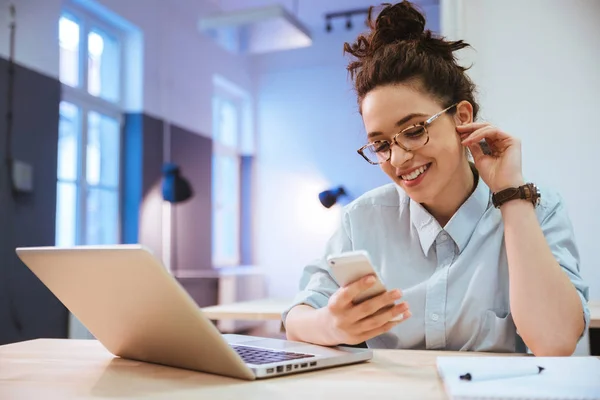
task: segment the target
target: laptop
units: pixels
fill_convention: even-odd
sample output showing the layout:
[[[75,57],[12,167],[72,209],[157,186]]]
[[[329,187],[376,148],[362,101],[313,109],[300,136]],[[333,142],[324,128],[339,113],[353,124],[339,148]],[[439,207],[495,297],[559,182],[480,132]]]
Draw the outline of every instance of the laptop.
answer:
[[[372,350],[342,346],[326,347],[291,341],[232,334],[221,334],[188,294],[148,249],[140,245],[118,245],[114,246],[84,246],[69,248],[43,247],[16,248],[17,255],[28,267],[90,332],[98,340],[114,355],[124,358],[249,380],[273,377],[366,361],[372,359]]]

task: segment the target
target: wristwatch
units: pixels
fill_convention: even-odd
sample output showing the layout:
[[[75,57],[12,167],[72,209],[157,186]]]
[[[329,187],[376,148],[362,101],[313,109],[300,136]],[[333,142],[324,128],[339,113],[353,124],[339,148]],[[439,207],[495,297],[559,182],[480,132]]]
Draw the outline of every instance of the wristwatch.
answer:
[[[492,194],[492,199],[493,205],[498,208],[505,203],[509,201],[517,199],[528,200],[536,207],[539,205],[541,197],[539,190],[535,184],[531,183],[527,183],[527,184],[517,187],[508,188]]]

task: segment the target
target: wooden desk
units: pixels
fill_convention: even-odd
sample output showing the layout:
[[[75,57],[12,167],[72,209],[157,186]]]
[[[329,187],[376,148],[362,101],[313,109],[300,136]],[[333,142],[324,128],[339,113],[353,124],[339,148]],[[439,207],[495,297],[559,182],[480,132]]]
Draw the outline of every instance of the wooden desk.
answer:
[[[282,314],[293,301],[290,299],[261,299],[258,300],[221,305],[206,307],[202,308],[202,312],[211,320],[224,320],[228,319],[239,320],[280,320]]]
[[[132,398],[173,399],[302,399],[362,399],[376,393],[378,400],[403,398],[408,399],[447,399],[442,383],[437,374],[435,358],[439,355],[473,355],[478,353],[392,350],[376,350],[373,361],[365,363],[251,382],[123,359],[115,358],[96,340],[72,340],[42,339],[0,346],[0,399],[28,399],[113,398],[128,399]]]

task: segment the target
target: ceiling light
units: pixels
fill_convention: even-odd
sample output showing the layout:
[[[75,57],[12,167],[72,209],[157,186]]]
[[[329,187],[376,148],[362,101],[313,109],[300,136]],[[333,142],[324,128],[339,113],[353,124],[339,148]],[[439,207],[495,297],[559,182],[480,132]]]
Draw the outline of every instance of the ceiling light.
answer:
[[[275,5],[266,7],[249,9],[219,14],[200,19],[197,27],[215,40],[223,47],[232,52],[242,54],[253,54],[292,49],[310,46],[313,42],[310,33],[306,27],[280,5]]]
[[[352,17],[356,15],[360,15],[364,14],[368,15],[370,8],[361,8],[359,9],[353,9],[342,11],[332,12],[325,14],[326,26],[326,31],[331,33],[332,29],[332,20],[338,18],[346,18],[346,29],[349,30],[353,29],[353,24]]]

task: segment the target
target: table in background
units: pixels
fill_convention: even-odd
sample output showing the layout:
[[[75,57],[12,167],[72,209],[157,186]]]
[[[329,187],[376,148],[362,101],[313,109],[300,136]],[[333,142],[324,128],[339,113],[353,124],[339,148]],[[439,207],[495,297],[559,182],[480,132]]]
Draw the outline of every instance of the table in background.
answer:
[[[272,320],[280,320],[282,314],[293,301],[290,299],[262,299],[258,300],[248,301],[207,307],[203,307],[202,311],[207,318],[214,320],[234,319],[235,320],[261,320],[265,321]]]

